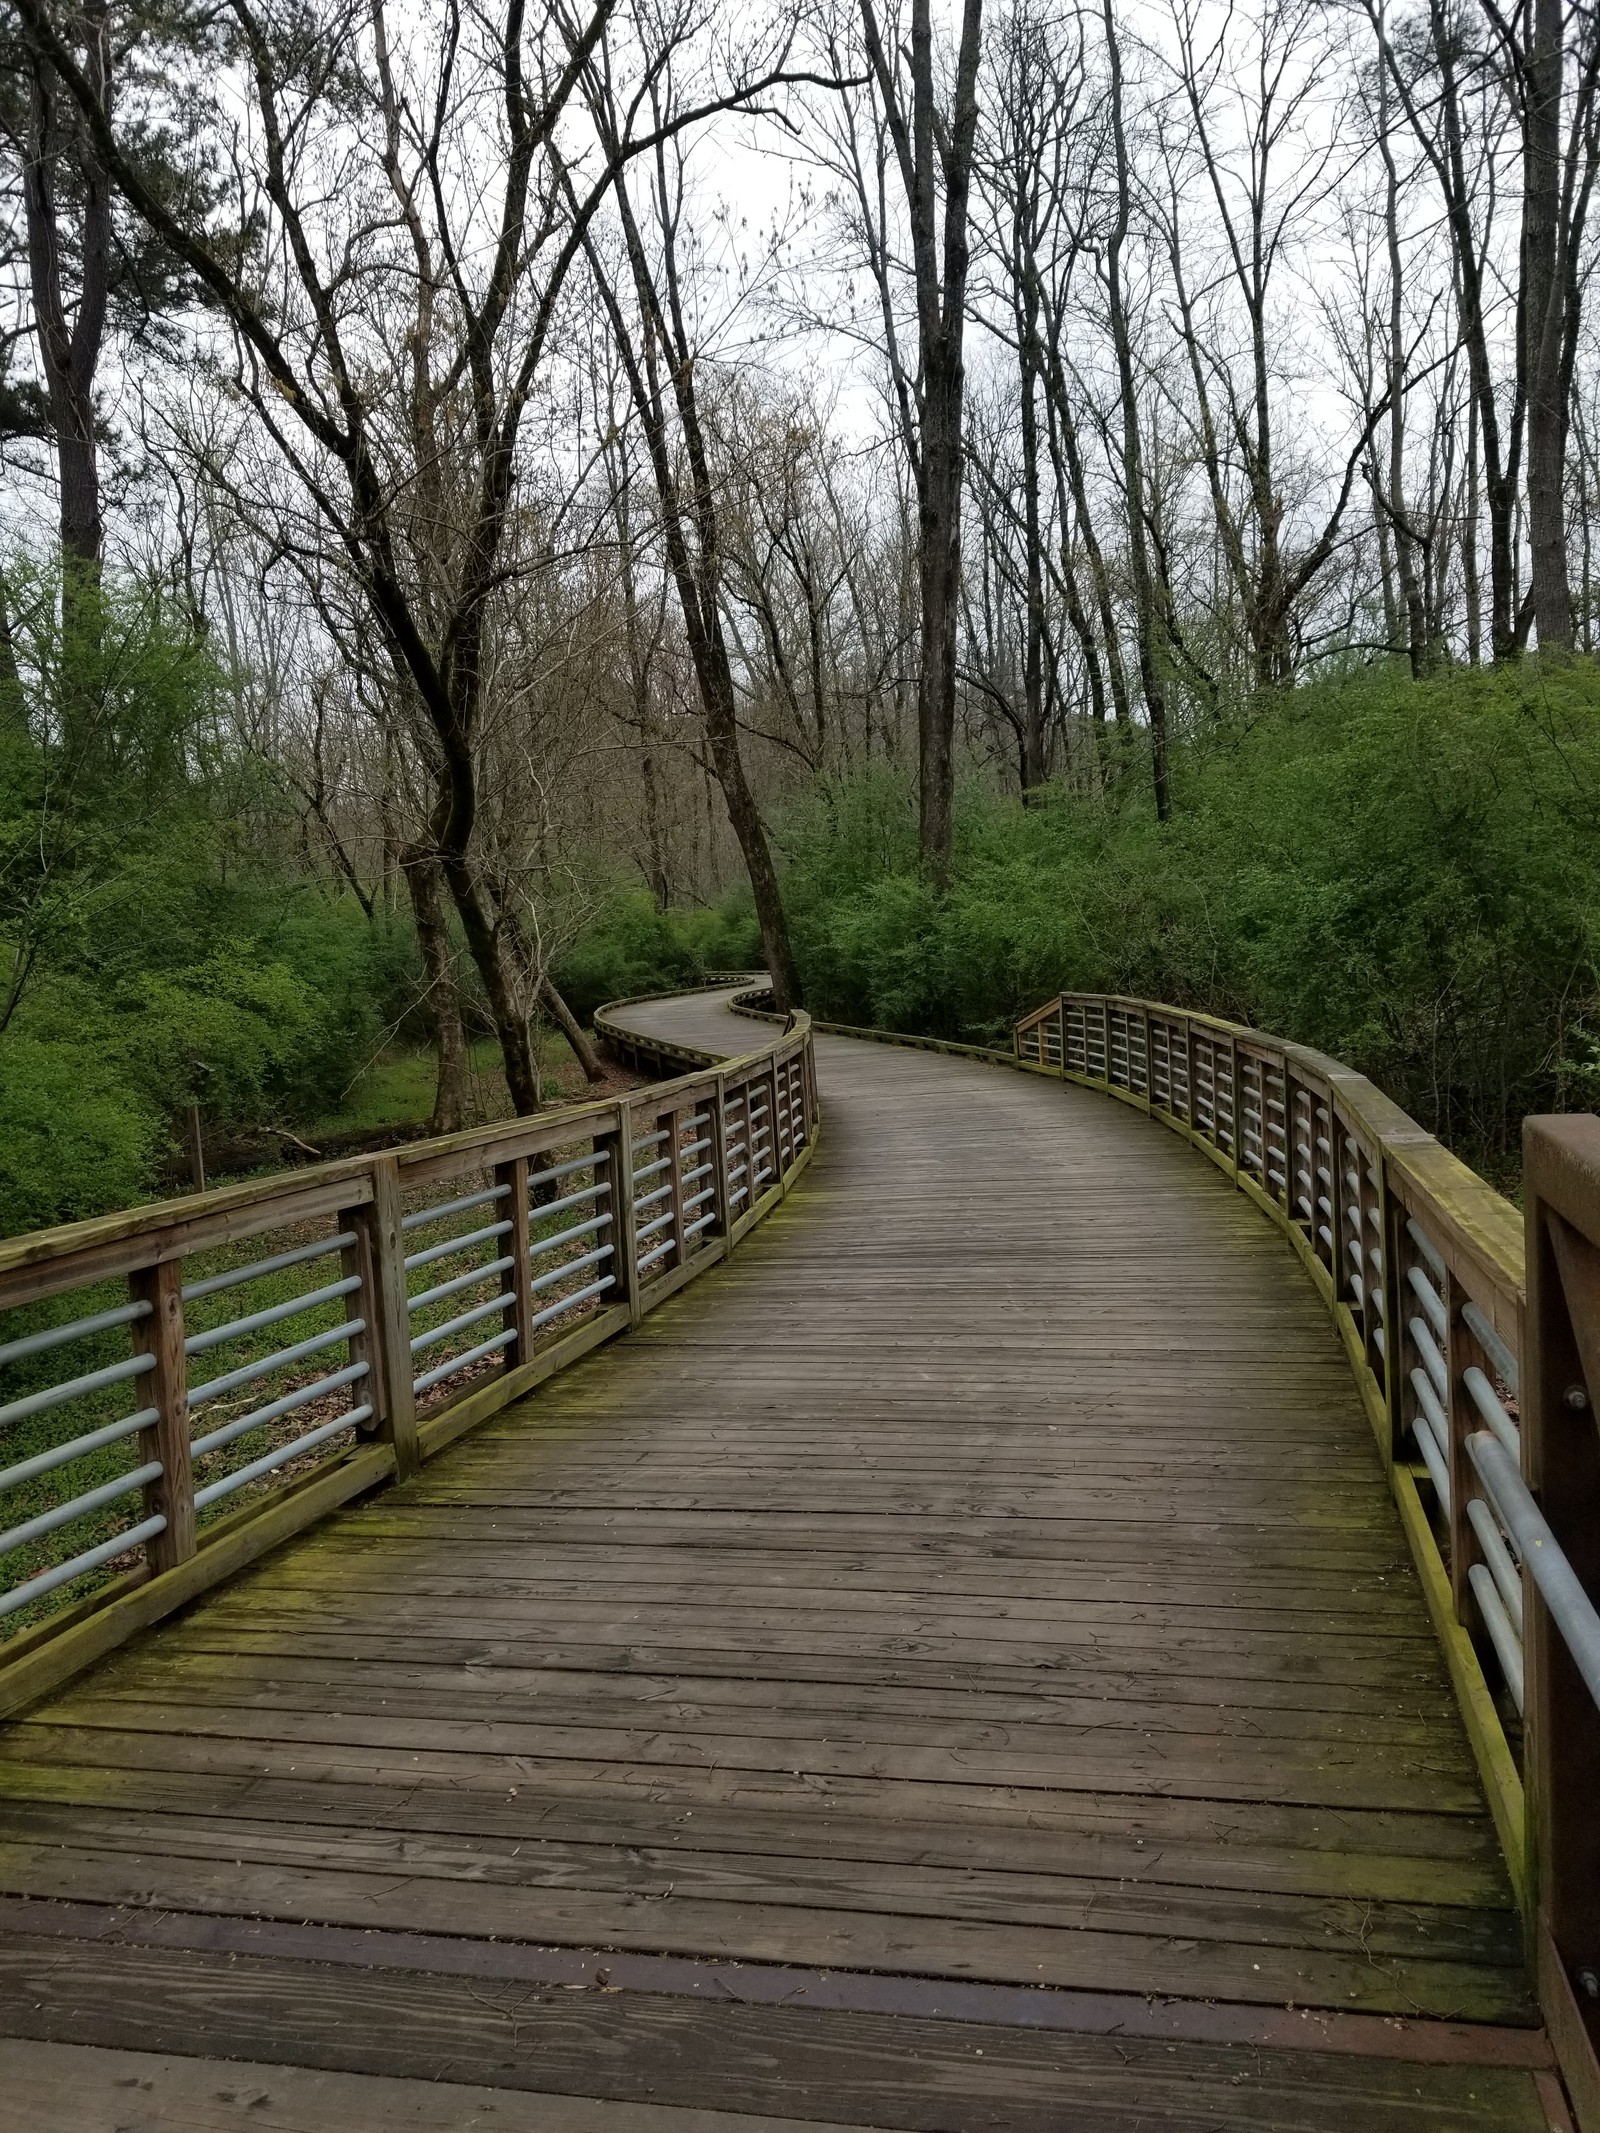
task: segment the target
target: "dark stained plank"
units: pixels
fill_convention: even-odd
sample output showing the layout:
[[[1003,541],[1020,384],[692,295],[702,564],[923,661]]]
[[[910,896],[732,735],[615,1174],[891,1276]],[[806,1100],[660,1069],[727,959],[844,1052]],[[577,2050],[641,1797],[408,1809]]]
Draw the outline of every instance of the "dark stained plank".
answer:
[[[75,1946],[67,1963],[60,1942],[13,1936],[0,1950],[0,2030],[25,2037],[61,2035],[72,2022],[81,2040],[109,2048],[184,2052],[200,2032],[221,2056],[261,2062],[292,2038],[296,2062],[317,2069],[485,2084],[493,2089],[733,2111],[923,2133],[1127,2133],[1140,2126],[1184,2133],[1514,2133],[1551,2133],[1537,2075],[1514,2068],[1098,2035],[1077,2036],[925,2018],[494,1983],[428,1973],[332,1971],[315,1964],[124,1946]]]
[[[0,2038],[0,2091],[28,2097],[28,2133],[333,2133],[520,2133],[865,2133],[865,2128],[830,2128],[816,2121],[570,2097],[535,2096],[449,2081],[399,2080],[383,2075],[341,2073],[260,2061],[210,2062],[168,2054]]]
[[[163,1811],[291,1813],[335,1825],[363,1815],[378,1828],[504,1832],[527,1844],[573,1832],[626,1846],[701,1836],[690,1824],[710,1822],[723,1841],[821,1858],[905,1859],[1026,1871],[1043,1859],[1122,1884],[1156,1870],[1197,1887],[1275,1890],[1504,1909],[1503,1871],[1490,1834],[1472,1819],[1260,1804],[1229,1804],[1152,1794],[1072,1793],[1018,1797],[1010,1788],[817,1778],[814,1774],[587,1764],[529,1769],[413,1752],[321,1751],[299,1747],[292,1765],[254,1743],[100,1733],[76,1744],[75,1760],[13,1765],[0,1774],[5,1797],[98,1804],[158,1799]]]
[[[341,1868],[392,1880],[397,1867],[412,1877],[518,1888],[650,1893],[657,1901],[700,1899],[921,1915],[1170,1937],[1248,1941],[1261,1947],[1300,1942],[1310,1926],[1334,1952],[1488,1963],[1514,1969],[1520,1949],[1520,1925],[1512,1913],[1445,1903],[1329,1900],[1312,1911],[1294,1897],[1190,1887],[1168,1878],[1164,1851],[1109,1888],[1101,1876],[959,1863],[872,1860],[853,1849],[821,1860],[770,1847],[710,1853],[682,1826],[667,1845],[638,1841],[624,1852],[590,1834],[579,1841],[546,1835],[536,1847],[517,1837],[346,1825],[339,1846]],[[14,1807],[10,1819],[16,1834],[42,1846],[72,1835],[106,1850],[162,1855],[182,1843],[186,1857],[313,1868],[327,1857],[326,1824],[248,1819],[213,1811],[181,1821],[128,1807],[96,1814],[78,1801],[70,1807]]]

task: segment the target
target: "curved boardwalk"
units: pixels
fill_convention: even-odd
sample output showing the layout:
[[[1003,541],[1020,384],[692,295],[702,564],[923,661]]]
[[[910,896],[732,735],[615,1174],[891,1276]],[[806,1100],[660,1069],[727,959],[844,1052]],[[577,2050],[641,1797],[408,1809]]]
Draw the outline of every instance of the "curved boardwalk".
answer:
[[[1,2032],[95,2049],[0,2045],[0,2068],[39,2085],[39,2127],[67,2126],[482,2127],[672,2133],[796,2124],[934,2129],[1541,2129],[1560,2121],[1492,1830],[1364,1419],[1326,1316],[1277,1235],[1201,1158],[1106,1098],[932,1054],[821,1038],[822,1147],[790,1198],[721,1269],[399,1488],[339,1517],[0,1734]],[[753,1031],[709,997],[635,1009],[641,1026],[736,1052]]]

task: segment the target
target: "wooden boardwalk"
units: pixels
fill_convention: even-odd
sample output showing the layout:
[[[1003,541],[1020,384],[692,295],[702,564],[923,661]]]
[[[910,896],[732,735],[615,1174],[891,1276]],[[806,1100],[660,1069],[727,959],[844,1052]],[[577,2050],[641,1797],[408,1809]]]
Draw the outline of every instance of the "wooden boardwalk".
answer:
[[[717,1271],[398,1488],[339,1516],[0,1733],[0,2079],[37,2097],[29,2127],[430,2127],[674,2133],[798,2126],[1126,2133],[1133,2128],[1530,2129],[1564,2124],[1492,1828],[1362,1411],[1326,1315],[1279,1237],[1203,1159],[1105,1097],[928,1053],[819,1038],[823,1146],[789,1200]],[[634,1009],[641,1027],[737,1051],[751,1030],[707,997]]]

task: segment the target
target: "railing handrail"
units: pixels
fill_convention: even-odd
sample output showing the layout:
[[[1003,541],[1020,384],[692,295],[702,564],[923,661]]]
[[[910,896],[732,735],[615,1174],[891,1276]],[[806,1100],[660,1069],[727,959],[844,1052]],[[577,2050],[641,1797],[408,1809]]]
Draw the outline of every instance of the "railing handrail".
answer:
[[[88,1290],[78,1317],[0,1343],[0,1364],[43,1368],[47,1382],[0,1403],[0,1584],[9,1559],[47,1558],[0,1592],[1,1617],[132,1553],[138,1560],[111,1585],[21,1631],[0,1648],[0,1715],[20,1708],[129,1635],[358,1494],[398,1476],[645,1313],[729,1252],[787,1191],[816,1144],[818,1109],[807,1016],[731,1057],[632,1030],[611,1001],[594,1016],[601,1042],[669,1078],[547,1111],[32,1233],[0,1245],[0,1314]],[[140,1497],[143,1515],[72,1554],[50,1536]],[[62,1497],[51,1475],[132,1455],[110,1478]],[[273,1485],[197,1533],[197,1515],[251,1484]],[[226,1247],[225,1267],[185,1281],[184,1260]],[[48,1501],[17,1520],[2,1505],[44,1482]],[[236,1266],[232,1247],[287,1231],[285,1238]],[[264,1437],[267,1450],[252,1460],[239,1440]],[[195,1467],[225,1458],[223,1471],[200,1481]],[[42,1448],[14,1435],[44,1430]]]
[[[1205,1013],[1129,996],[1065,991],[1017,1021],[1012,1036],[1018,1063],[1110,1094],[1156,1117],[1216,1162],[1286,1233],[1334,1317],[1379,1445],[1521,1904],[1547,2026],[1585,2131],[1600,2127],[1600,1705],[1600,1118],[1528,1119],[1524,1130],[1526,1206],[1522,1214],[1371,1082],[1326,1053]]]

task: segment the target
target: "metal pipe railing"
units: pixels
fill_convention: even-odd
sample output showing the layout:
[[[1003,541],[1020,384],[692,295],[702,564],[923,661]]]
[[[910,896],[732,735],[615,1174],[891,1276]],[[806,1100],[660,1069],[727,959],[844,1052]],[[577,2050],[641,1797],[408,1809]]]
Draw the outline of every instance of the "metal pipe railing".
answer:
[[[634,1321],[680,1281],[721,1256],[770,1203],[752,1195],[748,1161],[758,1153],[761,1186],[785,1185],[816,1135],[806,1018],[726,1061],[622,1031],[601,1013],[601,1034],[675,1078],[586,1104],[0,1244],[0,1560],[0,1618],[16,1618],[111,1567],[120,1572],[90,1606],[117,1609],[141,1581],[168,1577],[174,1606],[243,1558],[209,1545],[259,1521],[285,1535],[365,1486],[407,1472],[463,1425],[514,1398],[544,1370]],[[46,1622],[11,1666],[0,1650],[0,1715],[72,1671],[81,1633]],[[632,1196],[658,1177],[664,1221],[639,1225]],[[60,1322],[5,1324],[14,1310],[48,1313]],[[273,1347],[273,1329],[297,1319],[302,1337]],[[331,1257],[342,1263],[321,1280],[300,1273]],[[291,1469],[297,1492],[276,1486]]]
[[[1600,1993],[1585,1982],[1600,1976],[1600,1508],[1600,1124],[1593,1116],[1526,1122],[1522,1216],[1361,1077],[1325,1055],[1244,1027],[1152,1002],[1065,993],[1016,1025],[1015,1054],[1022,1061],[1139,1103],[1203,1149],[1286,1230],[1340,1327],[1424,1581],[1535,1947],[1540,1987],[1574,2092],[1600,2097]],[[1166,1063],[1141,1089],[1133,1045],[1104,1045],[1105,1029],[1144,1029],[1147,1057]],[[1307,1127],[1286,1151],[1288,1124],[1299,1115]]]

